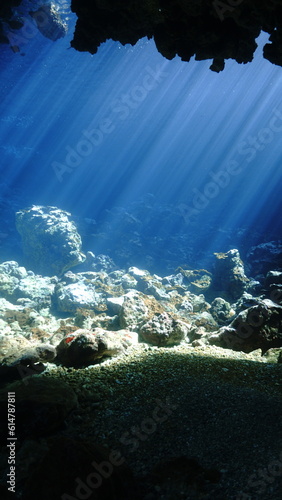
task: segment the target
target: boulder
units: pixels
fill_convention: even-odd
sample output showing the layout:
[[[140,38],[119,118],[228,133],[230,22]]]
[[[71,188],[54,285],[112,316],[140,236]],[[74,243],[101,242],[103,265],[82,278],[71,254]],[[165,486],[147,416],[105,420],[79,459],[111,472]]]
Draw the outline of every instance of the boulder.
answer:
[[[37,309],[51,307],[51,302],[55,287],[56,281],[57,281],[55,277],[51,278],[46,276],[44,277],[35,274],[30,271],[27,276],[21,279],[14,289],[13,297],[16,299],[21,299],[26,298],[32,302],[28,303]]]
[[[27,276],[27,272],[24,267],[20,267],[18,263],[14,261],[8,261],[0,264],[0,296],[8,299],[14,295],[14,291],[19,282],[19,280]]]
[[[182,274],[184,278],[183,282],[187,285],[191,291],[197,294],[208,290],[210,287],[212,279],[210,272],[204,269],[184,269],[180,266],[177,270]]]
[[[194,313],[190,318],[191,323],[199,328],[203,328],[207,331],[214,331],[218,329],[218,325],[212,314],[206,311],[205,311],[198,313]]]
[[[1,382],[9,381],[17,379],[21,379],[29,376],[38,374],[44,371],[45,367],[44,363],[53,361],[56,354],[55,348],[51,345],[40,343],[42,344],[35,345],[20,334],[7,336],[3,335],[0,336],[0,370]]]
[[[230,304],[222,298],[220,297],[216,297],[211,304],[211,307],[210,311],[212,315],[218,324],[221,325],[225,324],[230,322],[232,317],[235,315],[235,311],[232,309]]]
[[[210,308],[209,304],[205,301],[205,298],[203,294],[196,295],[190,292],[186,292],[184,295],[183,301],[180,307],[180,311],[195,312],[203,312],[209,309]]]
[[[225,253],[215,253],[216,259],[214,273],[212,279],[212,289],[215,291],[222,292],[225,296],[225,298],[232,300],[237,300],[243,293],[247,287],[249,280],[245,274],[244,266],[237,249],[233,249]]]
[[[165,312],[160,314],[154,315],[152,319],[145,323],[140,329],[140,334],[143,339],[147,342],[154,345],[161,346],[166,346],[175,345],[186,339],[191,327],[192,326],[178,319],[175,319]]]
[[[138,331],[142,323],[143,323],[149,318],[150,312],[147,304],[146,303],[146,296],[140,292],[136,291],[129,291],[127,294],[123,295],[123,299],[122,304],[119,311],[119,320],[121,328],[129,328],[134,331]]]
[[[54,302],[58,311],[63,312],[75,312],[79,308],[83,308],[90,309],[95,307],[102,302],[102,298],[100,294],[95,291],[95,286],[90,283],[79,282],[66,285],[61,283],[56,286],[54,297]]]
[[[230,326],[220,328],[219,331],[209,337],[209,343],[223,347],[231,348],[236,351],[242,351],[248,353],[260,348],[263,354],[270,348],[282,347],[282,307],[267,299],[261,300],[259,304],[242,311],[231,323]]]
[[[60,275],[70,268],[77,265],[85,260],[85,256],[81,252],[82,241],[73,222],[68,219],[71,214],[56,207],[33,206],[16,213],[16,227],[22,238],[23,251],[28,264],[34,271],[47,276]]]
[[[121,330],[117,332],[106,331],[101,328],[96,328],[93,330],[79,329],[68,335],[61,341],[57,347],[57,353],[56,362],[57,362],[65,366],[71,366],[77,368],[88,366],[97,363],[104,357],[114,356],[121,353],[130,345],[137,342],[137,334],[135,334],[126,330]]]

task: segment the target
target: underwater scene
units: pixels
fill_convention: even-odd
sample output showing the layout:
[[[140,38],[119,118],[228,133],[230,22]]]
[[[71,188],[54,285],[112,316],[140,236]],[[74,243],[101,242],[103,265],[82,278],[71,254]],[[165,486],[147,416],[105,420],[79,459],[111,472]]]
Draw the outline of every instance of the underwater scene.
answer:
[[[207,47],[189,61],[164,46],[161,16],[166,16],[182,37],[179,8],[195,10],[197,2],[148,0],[143,3],[94,0],[10,0],[0,5],[0,171],[0,500],[277,500],[282,498],[282,203],[281,191],[282,153],[282,64],[266,59],[269,30],[252,26],[255,42],[253,60],[246,61],[242,55],[249,45],[238,41],[238,58],[213,56]],[[247,1],[208,2],[210,15],[225,29]],[[147,26],[152,15],[157,26],[155,35],[145,32],[137,23],[137,11],[144,9]],[[214,49],[221,54],[222,46],[214,42]],[[120,18],[131,26],[126,32]],[[172,3],[175,17],[168,15]],[[132,15],[124,6],[133,5]]]

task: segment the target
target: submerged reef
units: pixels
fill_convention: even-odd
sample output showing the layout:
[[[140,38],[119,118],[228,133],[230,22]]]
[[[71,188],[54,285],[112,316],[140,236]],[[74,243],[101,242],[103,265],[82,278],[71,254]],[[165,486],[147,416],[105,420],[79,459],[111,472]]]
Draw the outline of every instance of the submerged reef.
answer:
[[[219,347],[247,353],[260,349],[263,355],[270,349],[282,347],[282,274],[277,258],[280,253],[280,247],[270,243],[251,248],[248,254],[254,257],[254,270],[261,252],[266,256],[265,267],[259,267],[260,274],[253,278],[247,275],[244,264],[237,249],[214,254],[212,270],[178,267],[174,273],[163,277],[133,266],[120,270],[109,256],[103,255],[95,256],[93,252],[82,253],[82,240],[75,224],[70,220],[71,214],[56,207],[33,206],[16,212],[16,226],[21,236],[25,264],[30,270],[14,261],[3,262],[0,266],[0,304],[2,327],[3,356],[1,367],[4,373],[15,374],[15,366],[22,364],[39,363],[41,370],[43,361],[47,359],[66,366],[83,367],[94,364],[104,358],[122,353],[129,347],[138,343],[145,343],[160,347],[187,344],[193,346],[215,345]],[[276,268],[269,270],[269,251],[275,258]]]
[[[265,260],[265,267],[258,267],[258,251],[279,253],[279,245],[270,244],[249,249],[254,258],[254,268],[249,259],[247,267],[236,248],[210,255],[213,262],[210,270],[180,265],[173,273],[163,276],[136,266],[121,268],[107,254],[96,255],[91,251],[82,253],[83,245],[78,231],[69,214],[55,207],[34,207],[17,211],[17,226],[22,236],[25,258],[24,263],[10,260],[0,263],[0,422],[0,492],[5,499],[6,451],[7,392],[16,394],[17,414],[17,490],[14,499],[32,500],[40,492],[40,498],[59,500],[79,497],[81,490],[91,499],[148,500],[179,498],[230,498],[252,494],[250,476],[254,474],[254,459],[259,468],[282,460],[279,435],[282,404],[279,378],[282,374],[282,271],[277,259],[271,268],[269,256]],[[279,479],[276,475],[271,488],[263,493],[266,500],[279,500]],[[259,272],[252,276],[250,269]]]
[[[1,365],[2,374],[15,376],[15,367],[38,364],[42,371],[44,361],[66,366],[83,367],[94,364],[104,358],[119,355],[132,346],[145,343],[159,347],[186,344],[192,347],[214,345],[219,347],[248,353],[259,349],[263,355],[271,349],[282,348],[282,271],[270,271],[261,284],[247,277],[238,250],[232,249],[219,259],[224,263],[224,274],[216,262],[214,273],[209,273],[210,279],[205,289],[196,287],[190,276],[200,274],[195,270],[183,270],[173,275],[162,277],[134,267],[124,270],[108,270],[94,271],[66,272],[60,276],[43,276],[27,270],[14,261],[5,262],[0,265],[0,312],[2,332],[0,338],[2,350]],[[35,267],[39,264],[36,252],[34,258]]]

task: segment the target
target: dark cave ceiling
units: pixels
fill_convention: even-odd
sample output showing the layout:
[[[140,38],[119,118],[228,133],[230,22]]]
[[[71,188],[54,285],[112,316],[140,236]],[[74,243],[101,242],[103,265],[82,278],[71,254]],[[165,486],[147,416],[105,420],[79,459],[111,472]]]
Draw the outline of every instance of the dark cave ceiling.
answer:
[[[252,61],[257,45],[255,40],[262,30],[270,34],[270,41],[264,47],[263,54],[271,63],[282,66],[282,0],[143,0],[142,2],[135,0],[72,0],[71,7],[78,17],[71,46],[79,51],[87,51],[95,55],[100,44],[110,38],[123,44],[134,44],[142,37],[153,38],[159,52],[167,59],[173,59],[177,54],[184,61],[189,61],[194,55],[197,60],[212,59],[211,69],[218,72],[224,69],[224,61],[231,58],[240,63],[247,63]],[[12,8],[20,5],[23,0],[7,0],[0,7],[0,42],[8,44],[3,27],[8,26],[12,29],[18,29]],[[42,1],[33,0],[34,10],[42,5]],[[56,5],[60,6],[62,0],[57,0]]]

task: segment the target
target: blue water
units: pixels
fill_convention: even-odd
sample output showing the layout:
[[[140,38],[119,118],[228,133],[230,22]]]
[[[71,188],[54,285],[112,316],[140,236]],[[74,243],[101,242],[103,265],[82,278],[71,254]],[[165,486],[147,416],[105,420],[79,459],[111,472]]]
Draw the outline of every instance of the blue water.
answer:
[[[192,61],[185,63],[178,58],[168,62],[157,51],[153,42],[143,38],[136,46],[121,46],[118,42],[108,41],[100,47],[97,55],[77,52],[70,47],[75,18],[71,16],[69,34],[56,42],[44,38],[35,28],[30,28],[17,40],[18,52],[14,53],[9,46],[1,46],[0,119],[1,201],[16,200],[15,209],[35,204],[54,205],[71,212],[78,221],[87,220],[88,228],[85,235],[85,250],[110,253],[123,242],[123,253],[126,241],[143,251],[136,251],[136,264],[142,265],[141,253],[154,254],[154,265],[165,252],[181,265],[186,261],[197,267],[203,264],[214,251],[226,251],[237,246],[244,255],[252,244],[281,238],[281,208],[282,70],[262,58],[262,46],[268,38],[266,34],[261,35],[255,58],[251,64],[239,65],[233,61],[227,61],[224,71],[218,74],[209,71],[210,61]]]

